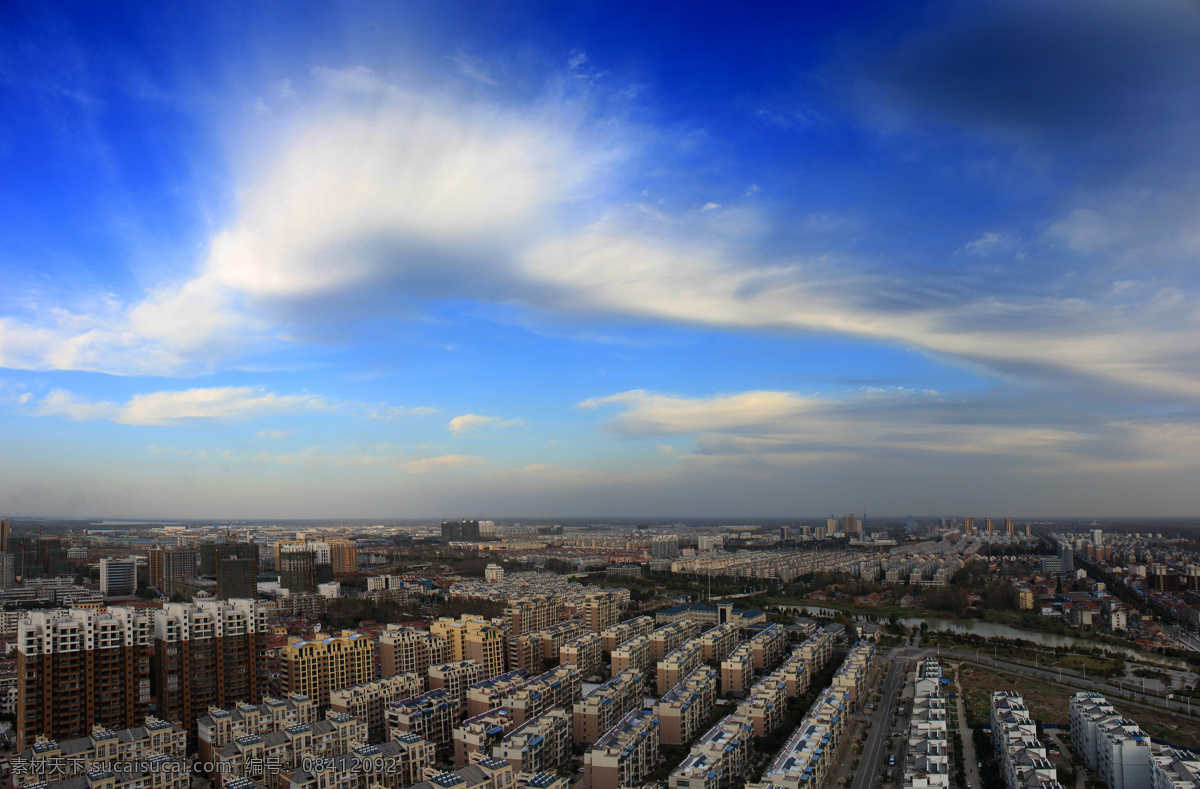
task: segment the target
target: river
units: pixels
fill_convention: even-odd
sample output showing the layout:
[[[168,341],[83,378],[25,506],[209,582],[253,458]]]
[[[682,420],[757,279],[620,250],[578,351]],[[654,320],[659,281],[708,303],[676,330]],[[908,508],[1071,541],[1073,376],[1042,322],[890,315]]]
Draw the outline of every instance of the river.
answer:
[[[1132,659],[1187,670],[1191,668],[1185,661],[1141,652],[1128,648],[1103,644],[1067,635],[1024,630],[1001,624],[978,619],[966,619],[905,617],[898,620],[906,627],[919,627],[921,623],[926,623],[930,631],[946,630],[959,633],[969,633],[989,638],[1021,639],[1046,647],[1068,646],[1088,649],[1099,648],[1114,654],[1121,654]],[[810,616],[831,618],[841,613],[834,609],[816,606],[782,606],[798,613],[804,608]],[[855,619],[883,623],[888,621],[884,618],[849,614]]]

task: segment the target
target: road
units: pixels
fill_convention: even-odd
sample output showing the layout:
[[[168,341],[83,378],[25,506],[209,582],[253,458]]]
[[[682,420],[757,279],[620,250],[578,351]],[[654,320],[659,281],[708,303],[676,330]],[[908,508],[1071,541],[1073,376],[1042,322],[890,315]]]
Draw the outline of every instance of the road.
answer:
[[[906,659],[894,653],[889,658],[889,666],[884,682],[884,687],[878,707],[870,719],[871,726],[851,789],[867,789],[873,785],[879,773],[888,735],[895,699],[896,691],[905,673]]]

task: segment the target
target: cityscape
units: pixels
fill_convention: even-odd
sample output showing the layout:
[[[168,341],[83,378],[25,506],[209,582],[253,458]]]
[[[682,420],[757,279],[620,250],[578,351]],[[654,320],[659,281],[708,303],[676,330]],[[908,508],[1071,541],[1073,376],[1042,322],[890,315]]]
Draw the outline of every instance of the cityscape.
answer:
[[[1200,4],[1195,0],[948,0],[724,3],[711,0],[209,0],[205,3],[3,0],[0,24],[0,789],[1200,789]]]
[[[1200,786],[1200,539],[1173,523],[1034,522],[965,516],[866,520],[852,514],[777,524],[518,522],[503,519],[389,523],[143,522],[0,520],[0,638],[7,654],[0,666],[0,767],[15,788],[359,789],[363,787],[597,789],[662,786],[674,789],[881,787],[888,789],[1056,789],[1080,782],[1118,789]]]

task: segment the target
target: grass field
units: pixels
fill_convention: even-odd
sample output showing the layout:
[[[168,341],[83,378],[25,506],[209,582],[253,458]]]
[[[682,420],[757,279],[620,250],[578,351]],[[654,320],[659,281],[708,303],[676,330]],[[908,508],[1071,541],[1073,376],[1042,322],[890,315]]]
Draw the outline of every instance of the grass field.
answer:
[[[1043,724],[1057,724],[1064,729],[1069,729],[1069,699],[1077,691],[1030,678],[998,673],[990,669],[965,664],[959,672],[969,721],[974,726],[988,722],[990,715],[990,693],[995,690],[1014,690],[1022,694],[1032,716]],[[1144,708],[1126,705],[1119,699],[1109,699],[1119,712],[1137,722],[1150,736],[1190,749],[1200,749],[1200,721],[1158,710],[1151,711]]]

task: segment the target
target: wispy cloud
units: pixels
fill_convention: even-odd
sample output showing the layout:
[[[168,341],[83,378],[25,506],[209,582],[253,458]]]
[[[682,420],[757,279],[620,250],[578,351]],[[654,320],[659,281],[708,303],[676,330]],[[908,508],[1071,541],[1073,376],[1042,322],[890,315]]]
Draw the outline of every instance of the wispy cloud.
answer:
[[[35,413],[41,416],[64,416],[73,421],[107,420],[126,425],[169,425],[197,421],[240,421],[270,414],[325,410],[328,406],[324,399],[311,395],[279,395],[260,389],[244,387],[218,387],[137,394],[122,404],[104,401],[93,401],[64,390],[53,390],[38,403]]]
[[[524,425],[524,421],[520,419],[504,419],[499,417],[465,414],[452,418],[448,424],[448,429],[451,433],[458,434],[475,431],[485,428],[502,428],[515,427]]]

